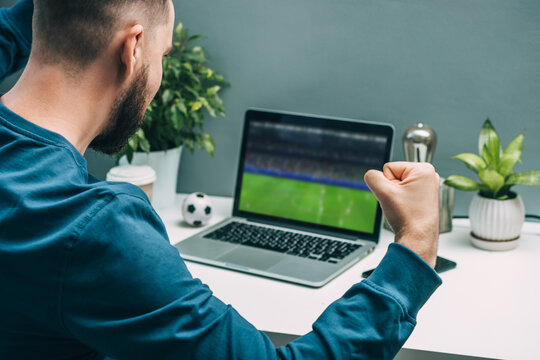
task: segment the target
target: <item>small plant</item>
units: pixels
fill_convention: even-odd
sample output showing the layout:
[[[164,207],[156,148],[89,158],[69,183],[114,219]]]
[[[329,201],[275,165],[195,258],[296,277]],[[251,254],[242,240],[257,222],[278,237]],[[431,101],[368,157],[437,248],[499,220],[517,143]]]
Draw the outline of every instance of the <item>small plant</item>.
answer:
[[[488,118],[484,123],[480,132],[478,146],[479,155],[471,153],[463,153],[452,157],[464,162],[466,166],[478,175],[479,182],[463,176],[451,175],[446,179],[445,184],[460,190],[471,191],[479,191],[480,195],[487,198],[502,200],[512,198],[516,196],[511,190],[511,187],[518,184],[540,186],[540,170],[536,170],[520,173],[515,173],[513,169],[516,163],[521,161],[524,137],[524,133],[522,133],[512,140],[503,152],[498,135],[491,122]]]
[[[142,126],[123,149],[116,156],[117,163],[124,154],[130,164],[135,151],[145,152],[167,150],[182,145],[193,153],[195,146],[203,148],[212,156],[214,152],[214,142],[211,136],[203,131],[204,117],[204,109],[214,119],[218,115],[225,116],[224,104],[218,93],[224,85],[230,85],[225,78],[206,66],[207,62],[207,54],[203,47],[193,44],[202,39],[201,35],[188,36],[188,31],[180,24],[175,28],[173,47],[171,53],[163,59],[163,77],[161,86],[146,112]]]

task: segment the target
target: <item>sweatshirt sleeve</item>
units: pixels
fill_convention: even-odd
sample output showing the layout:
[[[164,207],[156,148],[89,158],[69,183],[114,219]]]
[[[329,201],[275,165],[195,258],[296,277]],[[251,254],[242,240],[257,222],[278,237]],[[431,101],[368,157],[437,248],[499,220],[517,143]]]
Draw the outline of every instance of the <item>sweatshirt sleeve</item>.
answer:
[[[313,331],[304,337],[294,341],[285,348],[286,358],[317,359],[393,359],[415,328],[417,313],[442,282],[434,270],[421,258],[403,245],[394,243],[389,246],[387,253],[371,276],[367,279],[355,285],[341,298],[330,305],[313,325]]]
[[[267,336],[253,326],[236,311],[216,298],[208,287],[189,273],[176,248],[170,245],[163,224],[150,206],[138,198],[126,195],[117,195],[94,216],[81,233],[73,247],[66,271],[63,287],[61,316],[67,334],[104,356],[121,359],[298,359],[392,359],[415,327],[415,314],[440,283],[440,279],[426,263],[405,247],[398,245],[391,245],[386,256],[370,278],[352,287],[343,297],[332,304],[314,324],[311,332],[284,347],[275,348]]]
[[[32,26],[33,4],[32,0],[19,0],[13,7],[0,9],[0,81],[25,66],[30,53],[32,37]]]

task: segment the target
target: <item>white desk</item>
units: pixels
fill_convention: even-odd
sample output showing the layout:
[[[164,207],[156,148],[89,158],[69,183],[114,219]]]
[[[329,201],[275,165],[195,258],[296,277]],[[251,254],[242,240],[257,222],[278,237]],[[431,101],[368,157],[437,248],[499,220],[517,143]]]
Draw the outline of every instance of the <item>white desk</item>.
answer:
[[[496,253],[477,249],[471,246],[468,236],[468,220],[454,221],[454,231],[440,236],[439,254],[458,263],[457,269],[441,274],[443,284],[419,313],[417,326],[404,348],[500,359],[540,359],[540,223],[526,223],[519,247],[513,251]],[[383,229],[380,243],[376,251],[322,288],[315,289],[191,262],[186,262],[190,272],[208,285],[221,300],[232,305],[235,309],[260,330],[286,334],[301,335],[311,331],[311,325],[328,305],[339,297],[355,283],[361,280],[361,273],[376,266],[382,258],[394,235]],[[158,211],[166,226],[171,242],[176,243],[201,230],[189,227],[182,220],[180,205],[185,195],[179,194],[176,207]],[[213,197],[214,213],[211,225],[232,214],[232,198]]]

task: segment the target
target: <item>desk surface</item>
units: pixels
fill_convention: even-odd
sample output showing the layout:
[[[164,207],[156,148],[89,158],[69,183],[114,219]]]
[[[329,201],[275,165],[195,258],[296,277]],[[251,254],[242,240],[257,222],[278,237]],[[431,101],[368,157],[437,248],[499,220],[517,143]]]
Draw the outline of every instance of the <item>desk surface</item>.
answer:
[[[439,255],[458,262],[457,268],[442,274],[443,284],[435,293],[418,315],[418,325],[405,345],[405,348],[501,359],[540,359],[540,310],[540,223],[525,223],[520,245],[514,250],[506,252],[489,252],[472,247],[468,235],[469,229],[467,220],[454,221],[454,231],[440,236]],[[185,262],[192,274],[208,284],[218,298],[231,305],[258,329],[278,333],[301,335],[311,331],[311,325],[329,304],[341,296],[355,283],[361,281],[361,273],[376,266],[385,254],[387,246],[393,241],[393,234],[383,229],[380,242],[375,252],[323,287],[315,289],[191,262]],[[185,195],[179,194],[176,207],[158,211],[166,226],[172,245],[201,230],[187,226],[182,219],[180,205]],[[232,214],[232,198],[211,197],[214,205],[214,215],[210,224],[216,223]]]

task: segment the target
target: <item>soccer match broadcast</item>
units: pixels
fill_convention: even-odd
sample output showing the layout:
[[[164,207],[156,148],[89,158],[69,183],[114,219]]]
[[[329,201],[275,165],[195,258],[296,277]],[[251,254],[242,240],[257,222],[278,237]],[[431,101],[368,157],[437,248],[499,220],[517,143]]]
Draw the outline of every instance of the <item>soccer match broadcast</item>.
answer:
[[[239,210],[265,215],[369,233],[373,232],[376,219],[377,201],[363,180],[365,172],[370,169],[382,169],[387,138],[375,134],[355,133],[288,124],[257,121],[250,123],[248,140],[246,147],[239,206]]]

